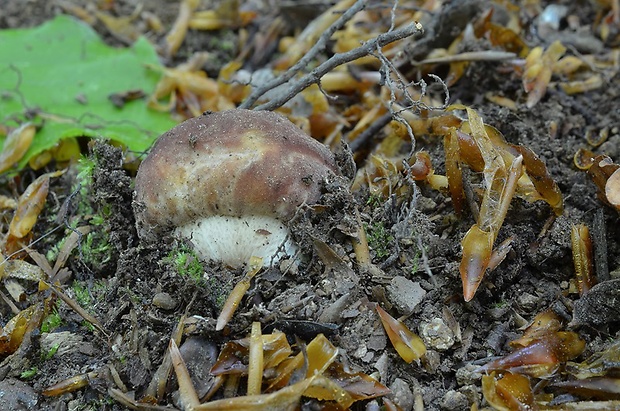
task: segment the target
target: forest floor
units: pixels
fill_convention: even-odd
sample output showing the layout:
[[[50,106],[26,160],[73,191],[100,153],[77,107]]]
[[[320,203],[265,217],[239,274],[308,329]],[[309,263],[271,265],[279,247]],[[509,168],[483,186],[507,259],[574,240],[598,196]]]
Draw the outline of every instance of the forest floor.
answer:
[[[290,227],[308,257],[298,268],[288,271],[275,267],[259,272],[224,332],[213,328],[224,299],[245,273],[214,262],[198,261],[188,248],[176,242],[155,245],[142,243],[136,233],[132,204],[135,168],[121,148],[79,140],[92,159],[91,184],[77,194],[84,207],[69,203],[67,213],[74,226],[89,227],[88,248],[78,244],[66,262],[66,275],[56,286],[99,322],[95,328],[67,303],[57,302],[46,313],[59,317],[53,329],[30,331],[15,352],[0,359],[0,398],[11,410],[118,410],[133,406],[111,395],[113,388],[136,400],[143,399],[176,334],[195,386],[201,395],[214,383],[209,371],[224,343],[249,336],[253,321],[261,323],[264,335],[278,329],[307,343],[322,332],[339,351],[338,362],[372,376],[392,390],[388,397],[405,410],[466,410],[493,406],[483,393],[481,368],[489,359],[507,355],[528,324],[540,313],[552,310],[559,325],[546,338],[566,331],[586,342],[578,357],[554,360],[559,369],[528,377],[536,400],[531,403],[543,409],[572,409],[585,400],[594,400],[592,407],[617,406],[618,393],[563,391],[553,384],[575,378],[577,365],[598,353],[614,364],[596,375],[611,378],[619,367],[620,305],[620,214],[603,197],[589,173],[578,168],[574,156],[607,155],[613,163],[620,161],[620,76],[618,23],[611,7],[618,2],[560,1],[438,1],[400,1],[396,15],[419,16],[426,34],[403,40],[402,52],[389,55],[409,82],[424,78],[430,86],[422,99],[428,105],[443,105],[444,89],[429,73],[448,81],[449,103],[472,108],[486,124],[498,130],[509,144],[527,148],[541,159],[563,196],[563,211],[551,201],[533,201],[517,189],[494,245],[511,238],[511,247],[501,264],[487,272],[472,300],[464,302],[461,278],[462,240],[475,222],[485,177],[460,146],[466,199],[460,217],[448,192],[435,190],[426,180],[413,183],[402,163],[412,151],[428,153],[436,175],[446,175],[444,144],[451,132],[432,128],[427,117],[468,116],[462,106],[450,111],[412,106],[414,145],[398,121],[380,121],[389,111],[389,85],[377,80],[355,91],[325,84],[328,106],[322,113],[305,93],[305,100],[279,109],[321,141],[339,151],[339,141],[350,142],[357,171],[350,196],[327,188],[319,210],[314,209]],[[273,68],[282,55],[277,42],[299,33],[330,6],[330,2],[256,2],[242,2],[241,9],[254,12],[246,25],[211,31],[189,30],[175,57],[162,57],[167,67],[176,67],[200,50],[210,54],[200,69],[217,79],[224,64],[237,59],[248,72]],[[142,3],[132,0],[100,1],[0,0],[0,29],[34,27],[81,6],[92,15],[98,8],[118,17],[136,14],[132,24],[160,47],[179,13],[179,1],[155,0]],[[74,195],[81,162],[51,183],[47,202],[33,231],[35,237],[51,233],[29,247],[43,256],[51,256],[73,231],[58,222],[59,209]],[[532,103],[524,89],[524,59],[536,46],[546,50],[557,39],[582,65],[571,72],[554,71],[544,84],[540,101]],[[427,352],[419,361],[405,362],[392,347],[375,309],[377,303],[423,339]],[[584,294],[578,291],[570,232],[579,223],[589,227],[593,245],[593,277],[599,284]],[[372,34],[389,29],[393,2],[373,2],[354,19],[346,38],[366,29]],[[35,282],[19,280],[25,296],[12,304],[21,311],[50,296]],[[14,197],[41,172],[26,171],[1,180],[3,194]],[[372,264],[360,264],[350,238],[360,222],[366,230]],[[382,67],[374,56],[368,59],[341,72],[359,78]],[[181,408],[173,373],[157,406]],[[96,18],[93,28],[114,47],[128,46]],[[493,7],[492,22],[515,35],[497,39],[498,29],[480,28]],[[571,94],[562,86],[576,81],[601,85]],[[338,43],[334,41],[312,61],[312,69],[334,53]],[[3,326],[15,315],[8,304],[0,302],[0,321]],[[480,52],[479,57],[443,62],[438,59],[464,52]],[[331,409],[315,400],[303,397],[301,409]],[[356,401],[352,409],[370,409],[383,399]],[[495,59],[488,51],[515,52],[511,59]],[[163,26],[158,32],[145,23],[155,15]],[[53,395],[40,394],[61,381],[66,385]],[[365,113],[377,111],[365,127],[357,128]],[[3,212],[3,227],[8,228],[12,210]],[[560,57],[539,60],[548,68]],[[187,117],[187,106],[175,113]],[[362,132],[376,124],[373,134]]]

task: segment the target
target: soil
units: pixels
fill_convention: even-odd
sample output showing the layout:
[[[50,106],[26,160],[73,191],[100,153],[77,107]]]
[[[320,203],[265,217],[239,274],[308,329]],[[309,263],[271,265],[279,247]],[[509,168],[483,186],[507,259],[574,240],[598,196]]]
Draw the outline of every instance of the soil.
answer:
[[[109,397],[109,387],[117,387],[115,372],[131,396],[141,399],[160,365],[181,317],[185,318],[185,353],[195,385],[202,389],[212,381],[207,371],[224,342],[248,336],[253,321],[261,321],[265,332],[277,328],[307,341],[322,332],[341,350],[340,360],[352,368],[374,375],[394,391],[390,395],[405,411],[422,402],[427,410],[468,410],[473,403],[483,404],[479,374],[474,370],[490,357],[509,353],[508,342],[522,335],[522,327],[543,311],[551,309],[588,343],[578,362],[609,347],[620,335],[620,307],[616,296],[620,274],[620,213],[601,202],[591,178],[574,166],[573,155],[582,147],[620,161],[620,76],[607,77],[605,86],[593,92],[569,95],[552,88],[533,110],[522,105],[515,111],[497,106],[481,96],[490,91],[524,101],[520,80],[500,73],[492,63],[471,64],[461,80],[450,88],[451,101],[473,106],[486,122],[501,131],[508,142],[528,147],[542,159],[564,196],[565,212],[556,218],[547,203],[513,200],[496,243],[512,237],[512,250],[498,268],[487,274],[471,303],[463,302],[460,274],[461,240],[475,221],[469,212],[457,220],[448,197],[421,183],[401,196],[375,201],[365,189],[351,194],[341,182],[326,187],[320,210],[308,208],[291,225],[294,237],[308,253],[306,262],[294,270],[267,269],[259,274],[224,333],[215,332],[215,322],[223,299],[244,274],[213,262],[201,262],[204,278],[198,281],[179,274],[179,268],[170,256],[180,245],[173,241],[155,245],[141,243],[136,234],[132,205],[134,171],[122,165],[123,151],[102,143],[88,145],[96,165],[86,199],[93,214],[106,213],[93,241],[108,242],[105,255],[87,258],[77,247],[66,265],[73,277],[62,287],[70,298],[78,298],[72,281],[84,284],[90,297],[88,310],[100,323],[105,333],[85,326],[82,318],[66,304],[57,305],[63,324],[52,333],[31,333],[18,351],[0,362],[0,394],[12,410],[127,409]],[[603,281],[599,290],[583,299],[576,293],[570,235],[572,224],[586,223],[593,233],[597,274]],[[399,358],[389,342],[372,307],[375,301],[396,316],[404,316],[407,327],[424,336],[428,351],[422,361],[407,364]],[[0,28],[36,26],[62,11],[59,1],[0,0]],[[68,216],[86,222],[93,217],[80,215],[81,206],[74,201],[76,172],[72,169],[50,187],[57,205],[46,207],[35,230],[43,234],[55,228],[58,208],[68,200]],[[207,44],[217,56],[206,69],[212,73],[230,56],[217,47],[236,33],[227,29],[214,39],[191,30],[178,58],[179,62]],[[348,234],[355,234],[358,213],[372,240],[372,268],[360,270]],[[178,2],[160,0],[141,3],[143,10],[154,12],[168,29],[176,18]],[[43,396],[39,393],[57,382],[86,374],[84,388],[57,396]],[[596,20],[596,10],[590,1],[562,1],[570,15],[578,15],[583,26]],[[430,152],[438,174],[443,174],[442,140],[420,137],[415,147]],[[33,246],[45,256],[71,231],[60,229]],[[597,131],[609,129],[608,140],[596,148],[589,145],[584,137],[587,130]],[[266,17],[288,12],[296,25],[308,24],[290,5],[281,9],[263,9]],[[139,2],[131,0],[115,1],[115,12],[129,16]],[[161,405],[179,406],[172,381]],[[103,27],[94,26],[112,45],[124,45]],[[41,355],[57,342],[64,348],[46,360]],[[0,304],[0,319],[3,325],[12,315],[6,304]],[[23,283],[30,295],[36,295],[36,284]],[[530,36],[530,47],[545,42],[540,37]],[[367,158],[355,152],[358,169]],[[36,375],[24,378],[24,371],[37,367]],[[612,47],[599,41],[602,55]],[[164,34],[152,35],[153,42],[159,44]]]

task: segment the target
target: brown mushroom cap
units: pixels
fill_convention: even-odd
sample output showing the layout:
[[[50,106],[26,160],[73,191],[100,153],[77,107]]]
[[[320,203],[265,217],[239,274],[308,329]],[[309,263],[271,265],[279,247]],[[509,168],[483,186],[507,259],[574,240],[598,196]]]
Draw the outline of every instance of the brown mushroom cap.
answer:
[[[135,184],[136,217],[140,236],[147,237],[151,233],[185,225],[196,219],[214,216],[270,216],[287,223],[302,203],[315,204],[320,198],[322,181],[330,175],[339,174],[333,155],[328,148],[308,136],[284,117],[272,112],[237,109],[203,115],[183,122],[161,136],[139,168]]]

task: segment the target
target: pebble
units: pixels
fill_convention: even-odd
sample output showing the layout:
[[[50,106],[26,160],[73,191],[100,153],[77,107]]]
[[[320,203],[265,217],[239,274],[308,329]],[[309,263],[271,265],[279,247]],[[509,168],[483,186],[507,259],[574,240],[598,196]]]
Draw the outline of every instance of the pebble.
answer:
[[[422,362],[424,369],[431,373],[436,373],[441,364],[441,356],[438,351],[431,349],[427,349],[426,354],[422,358]]]
[[[164,292],[156,293],[151,303],[155,306],[164,310],[172,310],[176,307],[177,303],[169,294]]]
[[[465,395],[469,404],[480,403],[481,399],[481,397],[480,392],[481,388],[477,386],[472,384],[473,385],[468,385],[461,387],[460,387],[458,391],[464,395]]]
[[[368,351],[366,344],[362,343],[360,345],[352,355],[354,358],[361,359],[365,357]]]
[[[208,339],[200,337],[189,337],[181,346],[179,350],[187,367],[194,386],[199,397],[204,396],[212,386],[215,377],[210,372],[211,368],[215,363],[218,357],[218,349],[217,344]]]
[[[480,365],[471,364],[467,364],[457,370],[455,375],[457,382],[459,386],[475,385],[479,385],[482,377],[481,373],[477,371],[480,367]]]
[[[461,410],[464,411],[469,410],[469,402],[467,398],[464,394],[454,390],[448,390],[444,395],[441,401],[440,406],[442,410],[457,411]]]
[[[441,318],[434,318],[430,323],[428,322],[422,323],[420,327],[420,335],[427,346],[440,351],[444,351],[452,347],[455,342],[454,335],[452,331],[444,322]]]
[[[424,299],[426,292],[420,285],[420,283],[412,281],[402,276],[397,276],[392,279],[390,283],[386,288],[387,295],[389,299],[398,309],[402,313],[406,314],[411,313],[418,304]]]
[[[389,357],[385,351],[384,351],[378,359],[374,365],[374,367],[377,371],[379,373],[380,381],[386,381],[388,375],[388,371],[390,366],[390,362]]]
[[[407,383],[403,380],[397,377],[389,387],[392,392],[391,396],[394,402],[404,411],[409,411],[413,409],[414,401],[414,395],[411,389]]]
[[[350,293],[346,293],[340,297],[334,302],[324,309],[318,319],[319,322],[328,323],[337,323],[341,322],[343,314],[347,305],[349,304],[349,300],[351,295]]]
[[[537,306],[540,300],[541,299],[529,293],[526,292],[521,294],[516,298],[520,307],[521,307],[525,310],[530,311],[534,310]]]
[[[22,411],[37,410],[38,395],[29,385],[21,381],[12,378],[8,378],[0,381],[0,397],[1,407],[3,410]]]
[[[607,155],[613,159],[617,159],[620,155],[620,136],[617,130],[614,132],[612,128],[612,133],[616,133],[613,135],[599,147],[598,151]]]
[[[379,351],[384,350],[387,344],[387,340],[386,335],[382,333],[383,334],[374,334],[368,337],[367,343],[366,344],[368,348],[372,350]]]

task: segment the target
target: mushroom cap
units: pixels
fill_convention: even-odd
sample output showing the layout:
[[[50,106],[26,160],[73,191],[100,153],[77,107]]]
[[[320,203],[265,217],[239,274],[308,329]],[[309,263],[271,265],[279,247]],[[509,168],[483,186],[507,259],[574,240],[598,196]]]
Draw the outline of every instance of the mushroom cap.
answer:
[[[287,223],[302,203],[313,204],[320,199],[322,182],[329,176],[340,173],[330,149],[307,135],[283,116],[272,112],[236,109],[221,112],[209,113],[184,121],[160,137],[140,166],[135,180],[135,207],[138,233],[144,238],[167,229],[184,226],[196,220],[216,216],[268,216]]]

